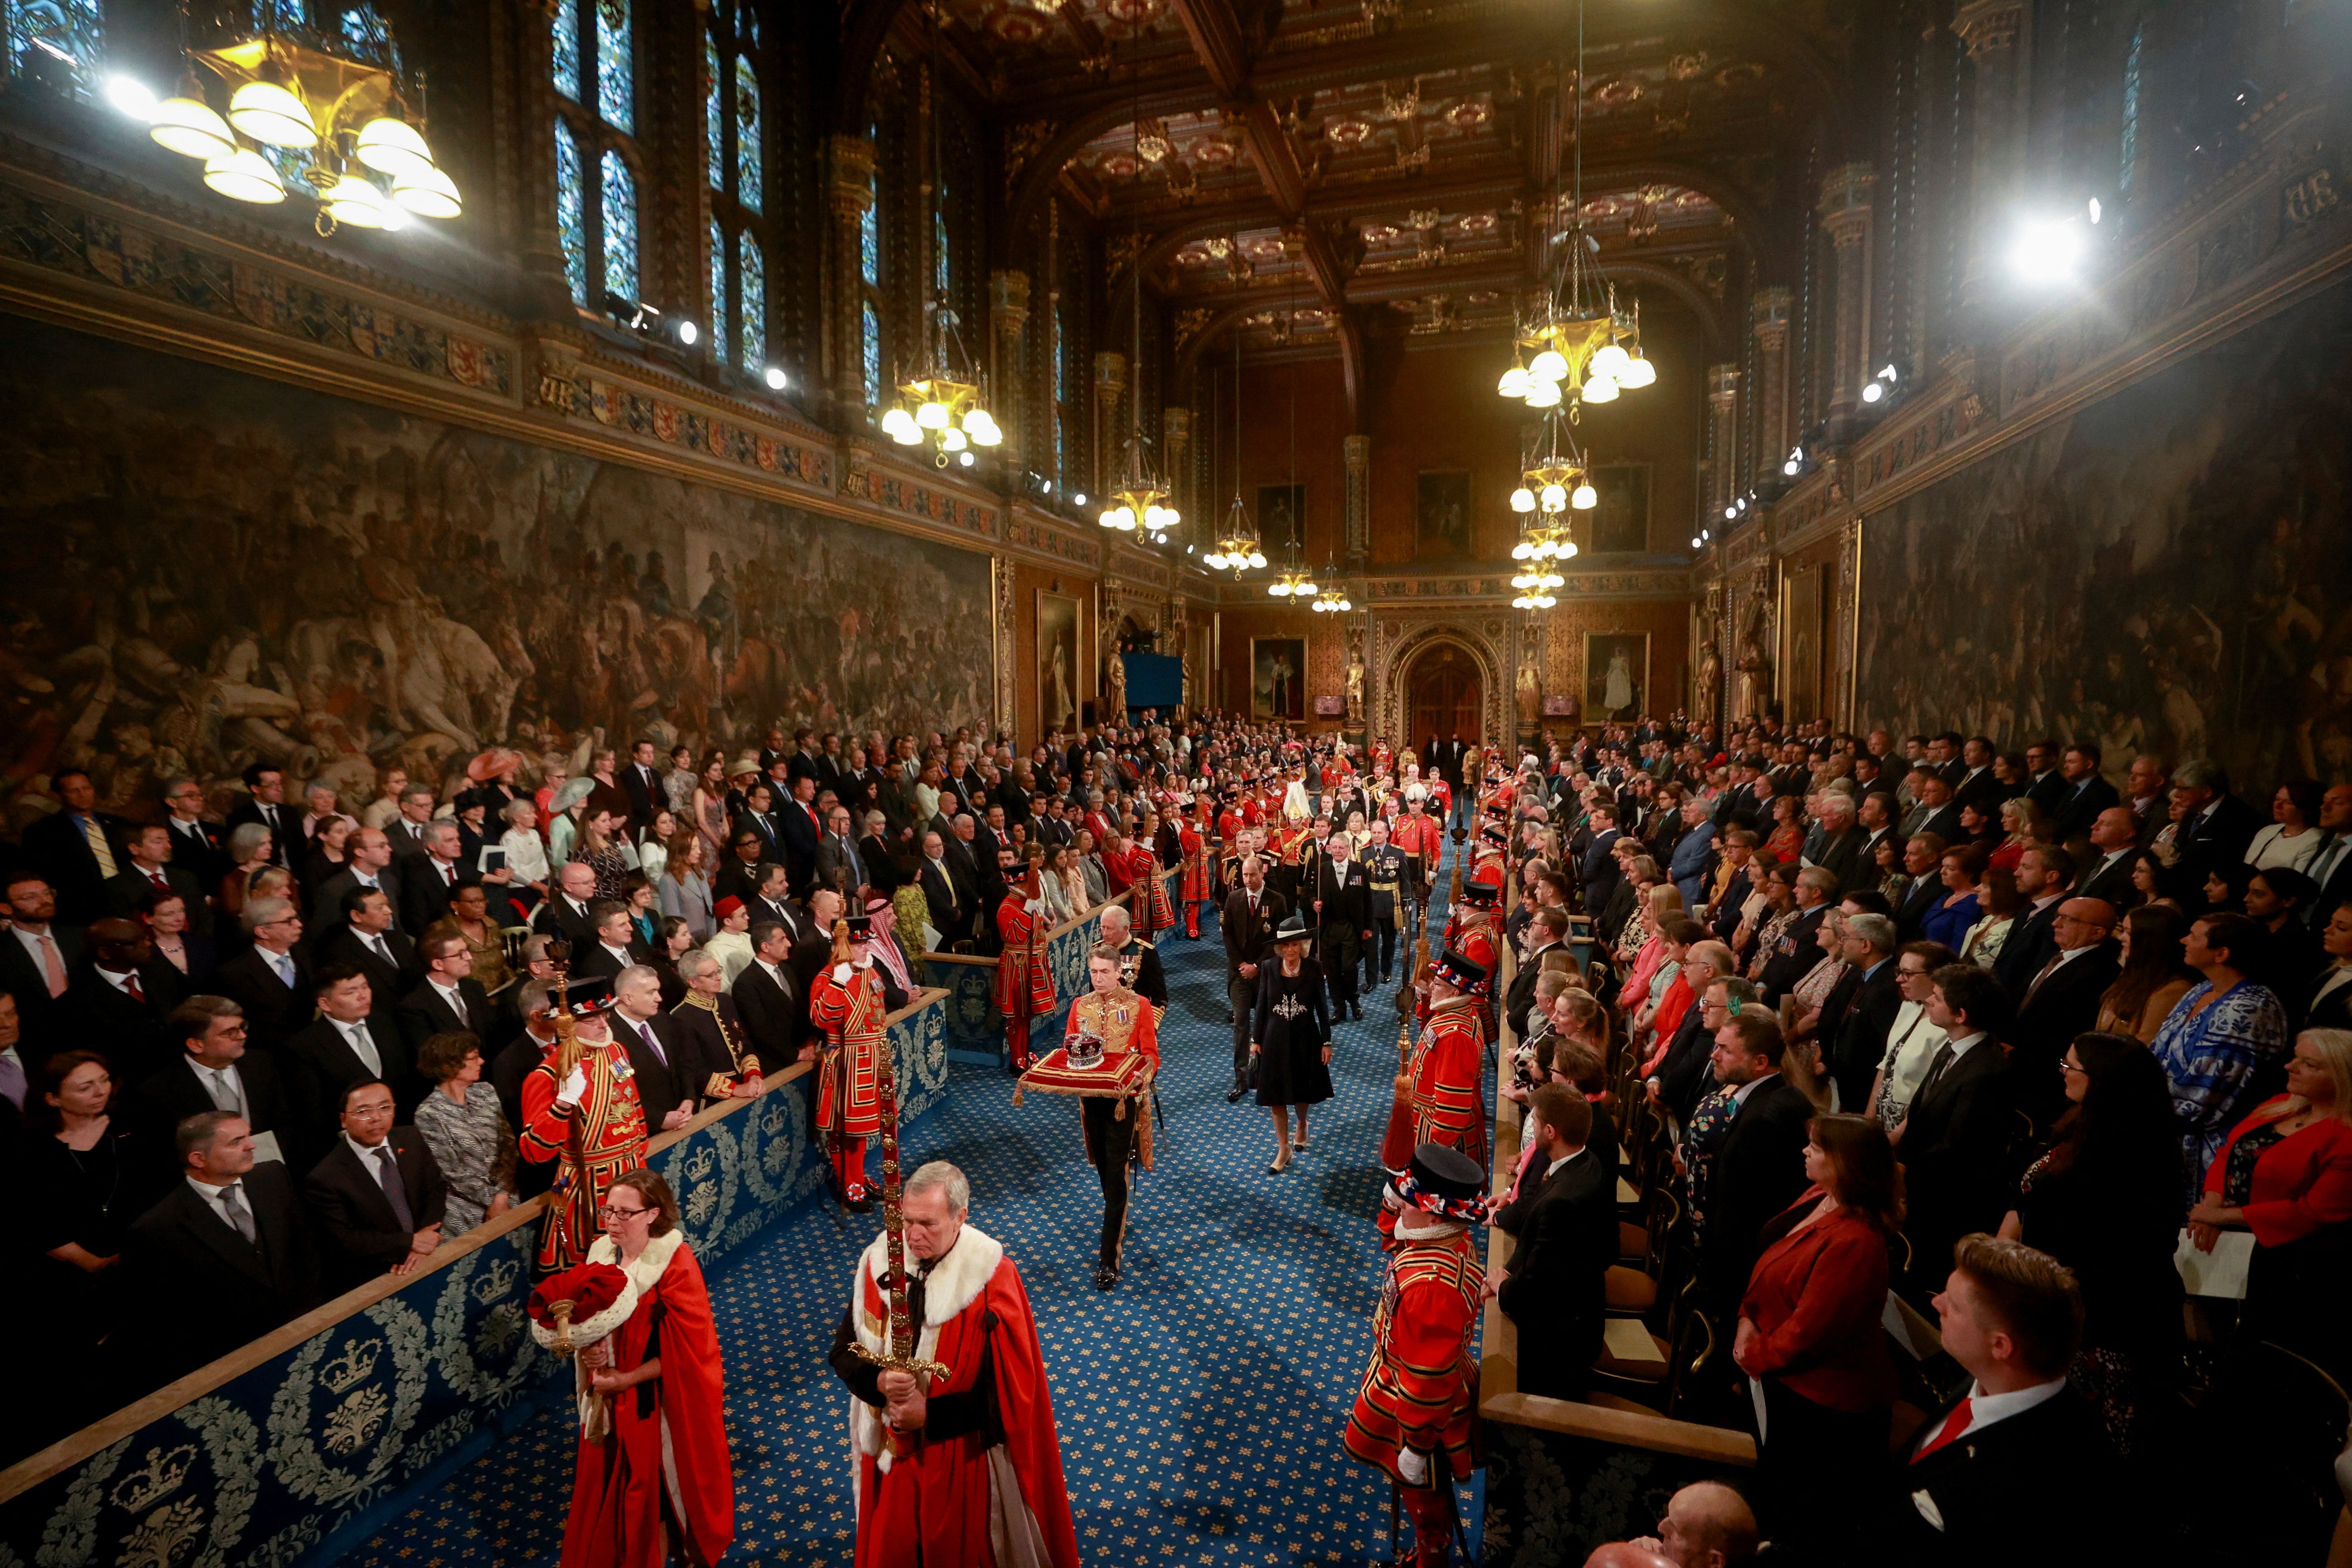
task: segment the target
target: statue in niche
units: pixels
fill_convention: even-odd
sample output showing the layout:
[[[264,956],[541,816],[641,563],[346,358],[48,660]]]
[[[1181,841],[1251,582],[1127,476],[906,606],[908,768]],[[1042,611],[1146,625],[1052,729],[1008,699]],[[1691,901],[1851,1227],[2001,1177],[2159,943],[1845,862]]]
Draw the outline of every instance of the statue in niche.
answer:
[[[1770,600],[1764,575],[1759,574],[1740,637],[1739,654],[1735,667],[1739,674],[1737,718],[1742,720],[1763,716],[1770,707],[1773,692],[1773,666],[1769,653]]]
[[[1516,699],[1518,723],[1523,733],[1532,733],[1540,727],[1541,714],[1540,679],[1534,649],[1525,652],[1517,679]]]
[[[1128,721],[1127,682],[1123,654],[1115,644],[1106,657],[1106,686],[1108,697],[1107,720],[1123,727]]]
[[[1352,630],[1349,633],[1346,679],[1346,700],[1349,720],[1360,721],[1365,714],[1365,671],[1361,631]]]

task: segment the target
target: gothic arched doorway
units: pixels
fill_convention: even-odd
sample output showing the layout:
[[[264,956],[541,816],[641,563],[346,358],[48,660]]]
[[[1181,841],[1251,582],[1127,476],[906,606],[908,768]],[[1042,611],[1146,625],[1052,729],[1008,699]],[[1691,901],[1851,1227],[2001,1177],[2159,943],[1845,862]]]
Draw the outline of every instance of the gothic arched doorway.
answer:
[[[1468,650],[1449,641],[1433,646],[1420,655],[1407,671],[1404,682],[1409,742],[1418,753],[1426,756],[1433,743],[1458,733],[1465,742],[1475,744],[1482,741],[1483,687],[1481,664]]]

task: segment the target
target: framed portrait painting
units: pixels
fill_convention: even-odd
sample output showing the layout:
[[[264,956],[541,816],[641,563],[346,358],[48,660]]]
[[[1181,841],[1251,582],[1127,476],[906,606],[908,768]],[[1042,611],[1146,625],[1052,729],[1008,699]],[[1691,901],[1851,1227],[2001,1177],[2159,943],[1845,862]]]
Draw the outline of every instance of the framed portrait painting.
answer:
[[[1644,710],[1649,691],[1649,634],[1643,632],[1587,633],[1586,639],[1586,713],[1590,721],[1614,721],[1638,717]]]
[[[1078,724],[1081,701],[1090,683],[1089,673],[1080,660],[1080,605],[1077,598],[1039,588],[1036,597],[1036,644],[1039,735],[1059,729],[1067,733]]]
[[[1306,676],[1306,640],[1302,637],[1251,638],[1251,714],[1254,719],[1302,721],[1307,717]]]
[[[1649,516],[1649,465],[1637,463],[1598,465],[1591,471],[1597,500],[1591,523],[1591,548],[1596,552],[1643,552],[1648,547]]]
[[[1301,484],[1262,485],[1257,488],[1257,522],[1262,550],[1278,568],[1288,548],[1304,549],[1305,486]]]
[[[1466,472],[1422,472],[1417,476],[1415,556],[1467,557],[1472,554],[1473,531],[1471,476]]]

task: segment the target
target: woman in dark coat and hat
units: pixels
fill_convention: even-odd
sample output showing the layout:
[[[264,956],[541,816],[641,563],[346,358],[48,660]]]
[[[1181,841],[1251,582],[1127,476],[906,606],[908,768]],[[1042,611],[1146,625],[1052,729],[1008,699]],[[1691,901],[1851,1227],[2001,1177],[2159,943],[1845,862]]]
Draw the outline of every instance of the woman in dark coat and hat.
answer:
[[[1261,967],[1250,1050],[1256,1079],[1258,1104],[1271,1110],[1277,1136],[1277,1154],[1267,1173],[1279,1173],[1288,1168],[1294,1149],[1307,1148],[1308,1107],[1333,1097],[1330,1075],[1331,1036],[1320,963],[1306,954],[1313,934],[1302,915],[1294,911],[1274,933],[1277,963]],[[1288,1112],[1295,1108],[1297,1127],[1295,1139],[1289,1130]]]

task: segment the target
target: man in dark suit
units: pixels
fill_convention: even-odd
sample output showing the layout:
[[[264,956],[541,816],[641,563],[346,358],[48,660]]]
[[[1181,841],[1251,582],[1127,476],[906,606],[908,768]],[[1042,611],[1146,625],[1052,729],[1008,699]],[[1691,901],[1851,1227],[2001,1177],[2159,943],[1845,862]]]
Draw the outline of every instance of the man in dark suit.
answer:
[[[248,797],[230,812],[224,826],[230,836],[242,825],[257,822],[272,834],[271,863],[291,867],[293,852],[300,838],[294,816],[284,805],[284,784],[281,770],[268,763],[256,763],[244,769],[243,777]]]
[[[396,1099],[413,1109],[426,1089],[415,1071],[413,1051],[388,1005],[379,1010],[365,976],[353,970],[332,966],[320,970],[310,985],[320,1016],[291,1037],[285,1047],[289,1072],[298,1076],[291,1091],[307,1128],[323,1131],[333,1123],[343,1090],[359,1082],[380,1081],[392,1085]]]
[[[939,931],[944,946],[972,938],[979,891],[971,878],[958,861],[950,859],[940,834],[928,831],[921,839],[923,855],[917,879],[926,898],[931,924]]]
[[[1777,1018],[1760,1008],[1744,1008],[1717,1031],[1711,1066],[1717,1086],[1735,1088],[1733,1121],[1714,1157],[1706,1239],[1700,1259],[1701,1293],[1717,1322],[1730,1323],[1761,1249],[1760,1229],[1805,1189],[1802,1151],[1813,1103],[1779,1071],[1785,1043]]]
[[[2323,931],[2336,909],[2352,898],[2352,783],[2331,785],[2323,795],[2316,825],[2326,834],[2305,868],[2318,889],[2306,917],[2312,930]]]
[[[571,971],[580,977],[609,980],[625,968],[651,962],[651,951],[636,934],[626,907],[614,900],[598,900],[590,906],[594,924],[593,941],[573,951]]]
[[[1995,774],[1992,766],[1996,754],[1992,742],[1985,736],[1969,737],[1963,744],[1960,756],[1961,767],[1954,780],[1954,805],[1963,806],[1974,805],[1989,811],[1996,807],[2005,792],[2005,787]]]
[[[2072,879],[2071,856],[2056,846],[2034,845],[2022,853],[2013,873],[2021,904],[2015,921],[1995,961],[1993,973],[2012,999],[2019,997],[2056,950],[2053,930],[2059,909]]]
[[[542,934],[560,936],[577,952],[595,942],[596,921],[590,910],[596,894],[594,871],[583,862],[567,862],[556,871],[556,887],[534,915],[533,927]],[[728,894],[714,888],[714,900]]]
[[[319,1301],[318,1265],[310,1227],[291,1176],[276,1162],[257,1164],[248,1123],[232,1113],[213,1110],[182,1121],[173,1134],[182,1179],[130,1226],[123,1247],[130,1300],[204,1302],[204,1310],[154,1312],[134,1340],[149,1384],[163,1383],[225,1355],[308,1310]]]
[[[744,792],[744,806],[734,815],[732,831],[738,839],[747,832],[758,839],[758,854],[749,857],[748,864],[782,859],[783,843],[776,810],[779,791],[764,780],[751,784]]]
[[[439,1246],[447,1194],[445,1178],[421,1135],[411,1126],[394,1126],[394,1098],[391,1087],[376,1080],[346,1085],[336,1102],[341,1134],[307,1176],[302,1193],[320,1227],[326,1288],[331,1291],[349,1290],[387,1273],[403,1276],[417,1269]]]
[[[2001,1043],[2013,1016],[2013,1004],[1998,981],[1972,964],[1956,963],[1936,972],[1925,1012],[1928,1024],[1947,1033],[1910,1101],[1905,1119],[1892,1132],[1905,1173],[1909,1215],[1905,1231],[1914,1248],[1906,1291],[1921,1301],[1939,1287],[1948,1268],[1953,1243],[1970,1231],[1996,1229],[2013,1191],[2013,1181],[2003,1180],[2015,1121],[2007,1093],[2007,1059]]]
[[[1759,979],[1765,1001],[1775,1005],[1820,962],[1819,929],[1831,911],[1830,900],[1835,888],[1828,873],[1811,866],[1797,872],[1793,888],[1798,914],[1769,951]]]
[[[629,801],[632,837],[652,825],[656,814],[668,806],[660,774],[656,771],[659,754],[655,742],[640,736],[633,744],[631,763],[622,771],[621,783]]]
[[[1902,1005],[1895,952],[1897,944],[1895,922],[1885,915],[1854,912],[1844,916],[1841,955],[1858,982],[1833,1035],[1823,1032],[1826,1062],[1839,1087],[1842,1104],[1857,1107],[1867,1105],[1870,1089],[1885,1052],[1888,1035]]]
[[[281,1051],[311,1015],[312,993],[310,966],[297,945],[303,929],[300,918],[290,900],[269,898],[248,901],[239,917],[254,944],[214,972],[214,989],[240,1005],[247,1021],[249,1047],[267,1052]]]
[[[105,910],[105,885],[130,863],[121,840],[129,826],[125,819],[96,810],[96,790],[87,772],[76,766],[58,770],[51,784],[59,809],[23,830],[22,846],[26,859],[47,879],[56,891],[60,918],[70,923],[86,923]]]
[[[77,963],[58,1015],[61,1037],[84,1043],[108,1056],[121,1082],[128,1087],[157,1070],[168,1062],[170,1048],[163,1020],[181,997],[177,969],[154,960],[152,943],[142,927],[131,921],[109,918],[95,921],[88,931],[86,956]]]
[[[2101,811],[2087,828],[2094,856],[2082,875],[2078,889],[2080,896],[2102,900],[2120,913],[2137,906],[2143,899],[2132,881],[2133,864],[2139,847],[2137,821],[2128,806],[2115,804]]]
[[[418,984],[399,997],[398,1020],[412,1054],[435,1034],[468,1032],[483,1042],[493,1036],[497,1010],[485,989],[471,976],[472,954],[464,939],[453,932],[428,936],[418,948],[424,967]]]
[[[2230,792],[2228,775],[2219,764],[2198,759],[2182,763],[2172,776],[2169,788],[2174,807],[2179,812],[2173,841],[2185,874],[2201,879],[2211,866],[2242,863],[2248,847],[2263,824],[2265,816]]]
[[[131,826],[123,835],[127,863],[105,886],[104,913],[125,918],[135,915],[149,897],[177,897],[187,910],[189,929],[202,936],[209,928],[208,908],[198,877],[184,867],[172,864],[171,831],[162,825]]]
[[[1916,771],[1913,777],[1919,804],[1903,824],[1906,837],[1931,833],[1948,845],[1959,841],[1964,836],[1959,806],[1953,802],[1949,782],[1931,769]]]
[[[730,897],[739,898],[749,905],[760,890],[764,867],[779,863],[769,855],[765,839],[747,826],[737,826],[723,862],[716,868],[712,877],[712,900]]]
[[[804,897],[814,879],[816,852],[823,837],[823,825],[814,805],[817,783],[812,773],[793,778],[790,799],[779,807],[776,816],[782,860],[790,875],[792,889],[796,896]]]
[[[205,799],[201,786],[194,778],[183,776],[166,780],[162,795],[168,814],[164,824],[171,836],[172,863],[196,877],[201,886],[210,891],[231,867],[226,853],[224,829],[202,817]]]
[[[421,936],[433,923],[447,917],[452,897],[459,885],[478,881],[479,878],[461,865],[462,840],[458,826],[454,821],[436,821],[428,828],[425,856],[412,860],[402,879],[400,892],[402,927],[413,937]]]
[[[1345,833],[1332,833],[1320,851],[1313,854],[1299,895],[1318,929],[1318,947],[1333,1023],[1351,1015],[1360,1021],[1362,1016],[1358,993],[1360,975],[1361,944],[1371,936],[1370,882],[1361,864],[1353,859],[1352,842]]]
[[[1272,933],[1289,911],[1280,896],[1265,885],[1265,861],[1254,854],[1243,858],[1240,886],[1227,896],[1219,922],[1226,958],[1227,994],[1232,1012],[1234,1046],[1233,1085],[1227,1095],[1228,1103],[1237,1102],[1247,1088],[1250,1037],[1259,982],[1259,966],[1272,959]]]
[[[415,942],[394,927],[391,900],[382,889],[354,886],[342,895],[338,910],[342,924],[315,948],[319,963],[354,967],[366,975],[376,996],[389,998],[404,994],[422,976]]]
[[[2074,1037],[2095,1026],[2102,997],[2121,971],[2119,951],[2112,937],[2117,917],[2112,907],[2100,900],[2077,897],[2061,900],[2053,926],[2053,954],[2029,979],[2018,1002],[2016,1019],[2009,1034],[2011,1100],[2032,1119],[2037,1131],[2046,1131],[2066,1106],[2061,1064]]]
[[[662,1008],[659,976],[650,966],[638,965],[621,971],[614,984],[614,1005],[609,1016],[614,1039],[627,1049],[649,1132],[683,1127],[695,1114],[707,1074],[700,1054],[690,1047],[677,1020]]]
[[[435,792],[429,785],[416,784],[403,790],[398,797],[396,816],[383,826],[389,841],[404,869],[428,852],[429,832],[437,803]]]
[[[393,864],[394,857],[391,839],[381,830],[362,828],[354,830],[346,839],[346,867],[321,883],[313,898],[310,918],[315,942],[330,935],[347,910],[346,900],[352,890],[380,891],[385,896],[388,911],[396,916],[401,907],[401,878]]]
[[[1972,1379],[1964,1399],[1930,1415],[1911,1446],[1887,1491],[1882,1525],[1872,1532],[1886,1561],[1939,1568],[2009,1561],[2049,1564],[2136,1560],[2122,1540],[2140,1533],[2119,1511],[2084,1509],[2084,1497],[2115,1497],[2123,1481],[2098,1413],[2068,1382],[2067,1372],[2080,1342],[2083,1310],[2078,1285],[2054,1260],[2021,1244],[1978,1234],[1960,1244],[1935,1295],[1942,1346]]]
[[[808,1003],[791,965],[792,942],[786,928],[777,922],[760,922],[751,929],[755,959],[737,975],[731,992],[751,1048],[770,1072],[780,1072],[797,1059],[803,1040],[809,1035]]]
[[[1505,998],[1504,1010],[1515,1038],[1526,1039],[1544,953],[1563,945],[1569,919],[1565,910],[1543,905],[1534,910],[1528,921],[1525,958],[1518,963]]]
[[[1616,807],[1602,804],[1592,808],[1589,817],[1592,837],[1580,869],[1586,912],[1597,917],[1607,906],[1622,875],[1612,852],[1619,837]]]
[[[1832,789],[1821,796],[1822,835],[1812,858],[1813,863],[1833,878],[1835,889],[1841,891],[1877,880],[1862,857],[1872,835],[1856,821],[1854,802],[1851,798]]]
[[[780,863],[769,862],[761,867],[752,889],[743,899],[754,923],[772,920],[791,928],[795,943],[809,940],[816,934],[802,909],[792,897],[787,870]]]
[[[2066,781],[2058,770],[2060,750],[2054,741],[2043,740],[2028,744],[2024,752],[2027,778],[2023,793],[2047,818],[2055,821],[2067,789]]]
[[[2101,812],[2120,803],[2116,788],[2101,774],[2102,752],[2095,742],[2078,742],[2064,752],[2060,771],[2064,787],[2055,792],[2058,842],[2069,843],[2086,835]]]
[[[828,814],[827,831],[816,850],[815,880],[822,885],[835,888],[854,896],[869,885],[868,874],[852,831],[851,814],[846,807],[835,805]]]
[[[173,1142],[177,1127],[188,1117],[213,1110],[231,1111],[242,1119],[256,1140],[258,1158],[278,1160],[288,1169],[308,1169],[322,1141],[304,1136],[274,1063],[265,1054],[248,1051],[247,1024],[237,1005],[218,996],[193,996],[178,1005],[169,1019],[169,1034],[177,1040],[180,1057],[131,1087],[123,1106],[128,1135],[124,1194],[141,1209],[163,1198],[178,1176],[181,1162]]]
[[[1945,845],[1940,837],[1925,833],[1904,840],[1903,866],[1911,879],[1895,911],[1899,938],[1905,942],[1918,940],[1925,918],[1938,906],[1949,890],[1941,880],[1940,865]]]
[[[1518,1390],[1539,1396],[1571,1399],[1581,1394],[1602,1344],[1605,1273],[1617,1261],[1619,1243],[1613,1173],[1586,1146],[1592,1126],[1591,1110],[1580,1093],[1549,1082],[1534,1089],[1524,1132],[1540,1150],[1519,1178],[1519,1197],[1495,1215],[1493,1222],[1518,1239],[1506,1275],[1497,1286],[1496,1302],[1518,1329]]]

